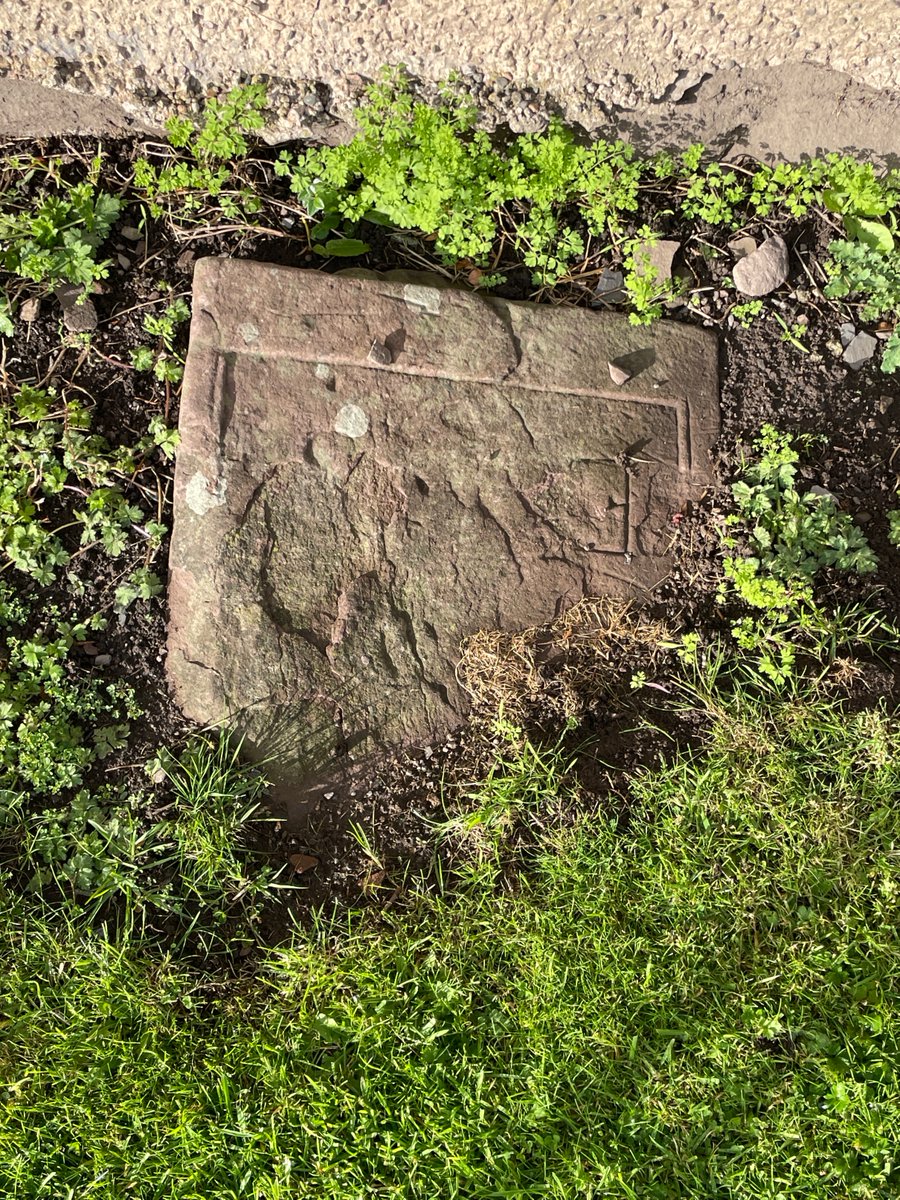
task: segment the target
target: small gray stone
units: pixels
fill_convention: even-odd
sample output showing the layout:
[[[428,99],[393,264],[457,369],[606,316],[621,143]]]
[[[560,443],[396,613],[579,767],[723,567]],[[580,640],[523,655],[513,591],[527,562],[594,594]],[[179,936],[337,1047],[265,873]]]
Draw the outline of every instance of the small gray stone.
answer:
[[[613,362],[609,362],[608,367],[610,378],[617,386],[622,386],[632,378],[631,373],[624,369]]]
[[[877,339],[865,332],[859,332],[844,349],[843,360],[847,366],[854,370],[860,370],[872,357],[878,345]]]
[[[681,247],[681,242],[664,239],[656,241],[648,241],[639,243],[634,252],[635,273],[640,276],[646,274],[650,270],[654,270],[656,279],[661,283],[671,280],[673,260]]]
[[[31,297],[23,302],[19,310],[21,318],[27,323],[32,323],[38,318],[40,310],[40,297]]]
[[[117,256],[118,265],[123,269],[129,269],[131,265],[131,260],[125,255],[120,253]]]
[[[55,294],[61,305],[63,312],[63,321],[68,331],[76,333],[88,333],[96,329],[98,322],[97,312],[93,303],[82,289],[74,285],[64,284],[55,289]]]
[[[847,322],[839,325],[839,334],[841,345],[845,350],[850,344],[856,335],[856,328],[853,323]]]
[[[142,235],[140,230],[132,226],[124,226],[120,231],[122,237],[130,241],[136,242],[142,238]]]
[[[601,273],[594,290],[595,299],[591,302],[596,306],[600,304],[613,304],[622,303],[627,299],[627,295],[623,288],[624,276],[622,271],[611,268],[605,268]]]
[[[372,342],[367,358],[371,362],[378,365],[390,365],[393,361],[393,356],[390,349],[383,343],[375,339]]]
[[[819,485],[812,485],[809,490],[811,494],[821,498],[825,498],[835,502],[837,502],[836,496],[826,488]]]
[[[785,242],[778,234],[767,240],[756,250],[737,261],[733,270],[733,277],[736,289],[746,296],[757,297],[768,295],[782,285],[788,278],[790,264],[788,250]]]
[[[756,239],[749,235],[747,236],[739,237],[728,243],[728,248],[737,260],[742,259],[753,253],[757,250],[757,244]]]
[[[95,666],[104,667],[110,665],[112,661],[112,656],[109,654],[98,654],[93,659]]]

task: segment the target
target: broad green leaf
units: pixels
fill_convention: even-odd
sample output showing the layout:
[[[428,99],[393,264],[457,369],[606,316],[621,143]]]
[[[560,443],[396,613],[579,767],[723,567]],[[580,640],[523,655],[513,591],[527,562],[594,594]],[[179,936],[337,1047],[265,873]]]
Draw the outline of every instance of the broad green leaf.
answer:
[[[324,218],[314,225],[310,232],[310,237],[316,241],[323,241],[337,226],[341,220],[340,214],[336,213],[329,213]]]
[[[393,227],[394,222],[384,213],[374,209],[370,209],[363,214],[363,219],[370,223],[381,226],[388,227]]]
[[[839,213],[843,210],[846,200],[846,195],[838,192],[833,189],[825,189],[823,192],[823,201],[827,209],[834,213]]]
[[[326,256],[345,257],[359,256],[369,252],[371,248],[367,243],[356,239],[338,238],[329,241],[323,245],[314,246],[314,251]]]
[[[848,233],[863,244],[884,254],[890,254],[894,248],[894,239],[889,229],[882,222],[870,219],[844,215],[844,223]]]
[[[15,332],[14,323],[12,319],[12,310],[8,302],[4,299],[0,299],[0,335],[8,337],[12,337]]]

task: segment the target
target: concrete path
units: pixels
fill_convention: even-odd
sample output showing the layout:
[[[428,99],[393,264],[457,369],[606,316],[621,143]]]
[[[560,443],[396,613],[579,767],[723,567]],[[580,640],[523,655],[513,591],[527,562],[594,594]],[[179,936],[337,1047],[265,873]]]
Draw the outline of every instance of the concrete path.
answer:
[[[120,104],[122,120],[157,124],[175,107],[198,105],[202,97],[252,75],[268,78],[273,109],[272,138],[311,133],[341,136],[364,80],[374,78],[384,64],[403,64],[427,86],[459,72],[471,87],[488,123],[507,120],[516,129],[539,128],[553,111],[590,129],[629,132],[647,146],[679,144],[696,136],[723,150],[735,144],[758,154],[791,157],[821,149],[860,148],[884,154],[896,152],[900,43],[896,0],[867,0],[861,5],[822,0],[748,0],[709,4],[692,0],[640,3],[629,0],[455,0],[280,0],[208,0],[200,5],[178,0],[18,0],[5,5],[0,30],[0,74]],[[34,128],[34,99],[23,95],[21,103],[0,103],[0,132]],[[84,124],[94,126],[97,114],[87,110]]]

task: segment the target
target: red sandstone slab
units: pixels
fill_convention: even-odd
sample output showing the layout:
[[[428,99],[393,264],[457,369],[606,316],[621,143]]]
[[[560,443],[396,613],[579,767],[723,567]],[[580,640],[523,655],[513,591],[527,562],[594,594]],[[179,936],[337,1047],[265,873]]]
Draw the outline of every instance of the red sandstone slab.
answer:
[[[191,341],[182,400],[171,562],[169,676],[184,712],[201,723],[235,721],[258,754],[275,755],[281,781],[298,779],[382,747],[428,739],[459,722],[465,705],[453,673],[459,644],[480,627],[520,628],[543,622],[587,594],[643,595],[667,573],[672,514],[710,481],[709,450],[718,430],[717,343],[713,334],[668,321],[646,330],[613,315],[495,300],[448,288],[432,277],[358,278],[207,258],[196,267]],[[623,363],[633,376],[620,388],[610,380],[608,362]]]

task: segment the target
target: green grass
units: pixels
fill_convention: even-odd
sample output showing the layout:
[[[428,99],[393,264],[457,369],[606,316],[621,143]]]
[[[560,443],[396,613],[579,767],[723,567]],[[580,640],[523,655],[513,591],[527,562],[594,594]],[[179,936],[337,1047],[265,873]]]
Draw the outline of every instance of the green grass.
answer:
[[[598,815],[540,838],[537,856],[511,889],[502,844],[455,895],[419,897],[407,912],[320,926],[229,987],[155,955],[134,935],[109,941],[2,895],[0,1190],[7,1197],[154,1198],[437,1197],[883,1197],[896,1194],[900,1178],[893,1156],[900,1141],[900,891],[898,887],[900,724],[884,711],[850,714],[824,692],[787,695],[758,681],[755,690],[721,679],[702,694],[711,732],[703,749],[637,775],[628,785],[627,819]],[[558,755],[548,755],[559,789],[566,787]]]

